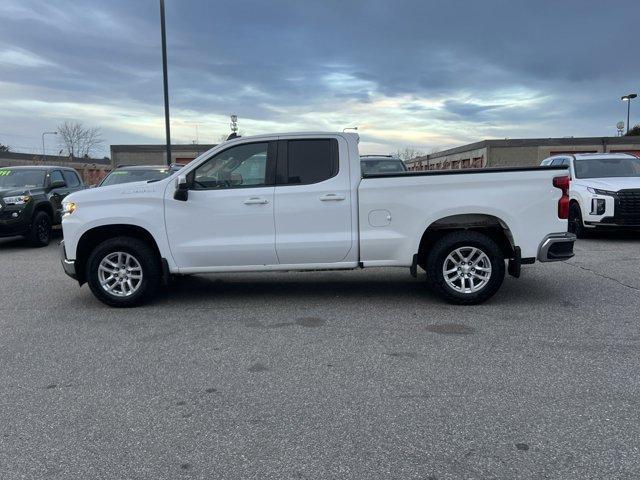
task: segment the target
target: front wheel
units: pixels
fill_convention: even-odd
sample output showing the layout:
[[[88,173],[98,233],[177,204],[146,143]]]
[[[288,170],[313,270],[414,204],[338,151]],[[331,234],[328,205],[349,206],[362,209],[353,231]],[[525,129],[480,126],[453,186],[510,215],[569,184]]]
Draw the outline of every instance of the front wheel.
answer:
[[[27,235],[27,241],[30,246],[35,247],[44,247],[49,245],[51,237],[52,227],[51,219],[47,213],[43,211],[37,211],[33,218],[30,229]]]
[[[86,264],[86,278],[92,293],[105,304],[115,307],[130,307],[139,305],[151,299],[156,292],[160,284],[161,270],[160,264],[156,251],[146,243],[136,238],[124,237],[118,237],[105,241],[97,246],[91,253]]]
[[[466,305],[476,304],[484,302],[496,293],[502,284],[505,274],[505,259],[499,247],[489,236],[473,231],[457,231],[445,235],[433,245],[427,257],[427,270],[428,280],[432,289],[450,303]]]

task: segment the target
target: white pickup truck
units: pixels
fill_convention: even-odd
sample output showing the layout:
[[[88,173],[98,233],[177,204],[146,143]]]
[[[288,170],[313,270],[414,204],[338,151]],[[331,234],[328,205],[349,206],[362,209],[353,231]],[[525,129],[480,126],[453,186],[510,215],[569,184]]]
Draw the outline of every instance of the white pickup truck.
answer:
[[[473,304],[488,299],[501,287],[507,259],[509,274],[519,277],[521,264],[563,260],[572,257],[575,236],[567,232],[569,177],[565,167],[549,167],[362,174],[356,133],[300,133],[237,138],[216,146],[167,179],[110,186],[73,193],[64,202],[62,265],[67,274],[90,287],[95,296],[108,305],[120,307],[138,305],[150,299],[162,283],[174,275],[223,272],[348,269],[375,267],[407,267],[415,277],[418,265],[426,271],[429,285],[450,303]]]

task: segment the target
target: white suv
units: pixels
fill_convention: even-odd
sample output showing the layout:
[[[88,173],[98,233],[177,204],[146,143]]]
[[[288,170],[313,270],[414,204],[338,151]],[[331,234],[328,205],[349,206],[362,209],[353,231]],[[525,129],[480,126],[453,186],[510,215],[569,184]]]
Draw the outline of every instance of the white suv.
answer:
[[[587,231],[605,227],[632,228],[640,228],[640,158],[626,153],[602,153],[598,154],[566,154],[553,156],[542,161],[541,166],[560,166],[565,165],[569,167],[571,176],[570,197],[569,230],[579,237]]]

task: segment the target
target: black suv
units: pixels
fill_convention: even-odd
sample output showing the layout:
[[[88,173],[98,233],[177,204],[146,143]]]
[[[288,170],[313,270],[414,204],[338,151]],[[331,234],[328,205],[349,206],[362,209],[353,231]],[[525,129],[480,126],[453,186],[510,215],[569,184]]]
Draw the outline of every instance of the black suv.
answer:
[[[31,246],[40,247],[48,245],[50,241],[52,225],[60,224],[62,213],[62,201],[68,194],[86,188],[76,170],[67,167],[47,166],[22,166],[18,167],[0,167],[0,237],[19,236],[25,236]]]

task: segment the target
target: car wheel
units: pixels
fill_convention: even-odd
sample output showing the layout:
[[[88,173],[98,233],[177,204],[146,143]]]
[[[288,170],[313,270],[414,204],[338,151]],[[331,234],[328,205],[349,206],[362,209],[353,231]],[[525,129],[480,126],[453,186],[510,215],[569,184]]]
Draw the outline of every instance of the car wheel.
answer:
[[[51,219],[47,213],[43,211],[38,211],[33,217],[30,229],[27,236],[27,241],[30,246],[35,247],[44,247],[50,244],[52,225]]]
[[[585,234],[585,230],[582,217],[580,205],[574,202],[570,207],[569,212],[568,231],[575,234],[579,238],[584,238]]]
[[[489,236],[473,231],[458,231],[447,234],[434,244],[427,256],[427,272],[429,284],[433,290],[450,303],[465,305],[482,303],[494,295],[500,287],[504,279],[505,273],[505,259],[499,247]]]
[[[97,246],[90,254],[86,264],[86,278],[92,292],[101,302],[114,307],[130,307],[140,305],[150,300],[154,295],[159,287],[161,275],[161,268],[157,252],[146,243],[138,239],[129,237],[118,237],[105,241]]]

